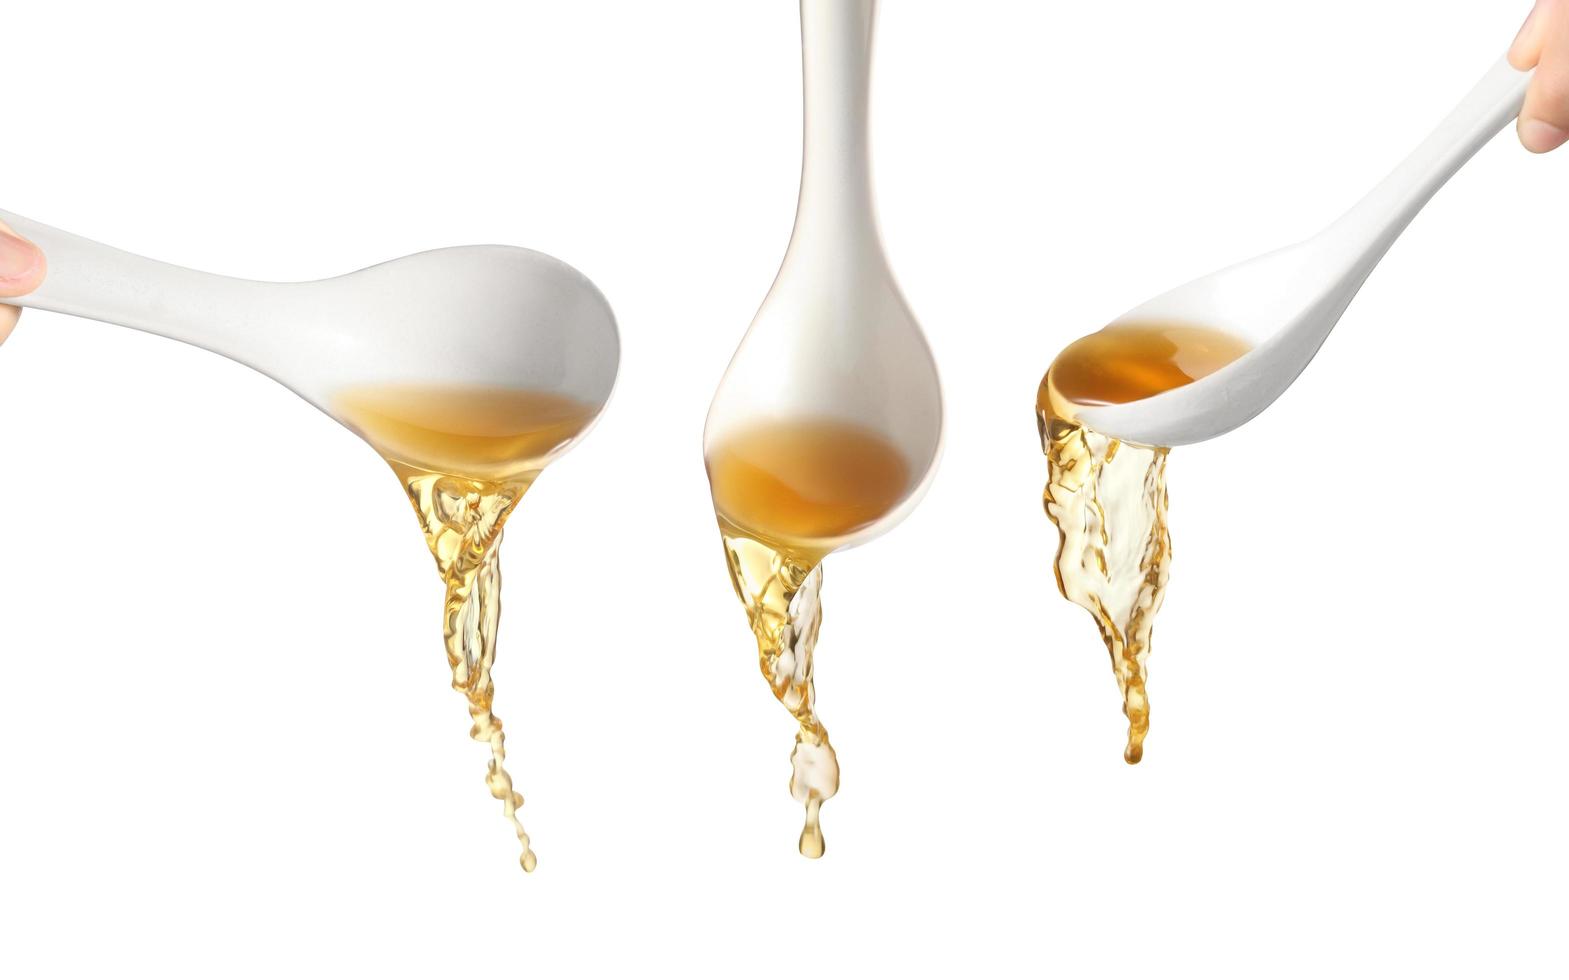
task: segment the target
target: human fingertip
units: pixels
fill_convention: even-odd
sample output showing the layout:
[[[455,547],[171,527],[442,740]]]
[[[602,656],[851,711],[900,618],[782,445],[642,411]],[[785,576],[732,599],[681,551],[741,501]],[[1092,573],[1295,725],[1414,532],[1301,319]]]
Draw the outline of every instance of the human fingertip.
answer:
[[[37,246],[5,230],[0,228],[0,295],[22,295],[35,289],[42,280],[45,269],[44,255]]]
[[[1569,142],[1569,130],[1543,120],[1522,118],[1518,127],[1519,138],[1523,146],[1531,152],[1540,154],[1550,152]]]
[[[1510,46],[1507,57],[1511,65],[1518,70],[1523,71],[1534,68],[1539,56],[1539,51],[1533,43],[1534,35],[1533,27],[1537,18],[1538,8],[1533,7]]]

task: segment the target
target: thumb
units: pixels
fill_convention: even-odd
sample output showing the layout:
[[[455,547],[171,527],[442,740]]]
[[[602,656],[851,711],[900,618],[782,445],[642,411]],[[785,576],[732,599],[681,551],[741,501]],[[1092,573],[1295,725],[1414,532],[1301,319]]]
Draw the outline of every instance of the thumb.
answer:
[[[1546,41],[1547,28],[1553,17],[1556,0],[1538,0],[1522,26],[1508,53],[1509,60],[1516,69],[1525,71],[1538,66]]]
[[[1549,152],[1569,141],[1569,0],[1540,0],[1510,53],[1511,63],[1521,69],[1536,68],[1517,126],[1520,139],[1527,149],[1537,153]]]
[[[0,223],[0,297],[11,297],[24,295],[35,290],[43,280],[45,271],[45,260],[41,251],[33,244],[17,236],[4,223]]]
[[[34,291],[43,280],[46,266],[43,254],[36,246],[14,235],[6,225],[0,222],[0,297],[19,296]],[[0,305],[0,343],[11,333],[20,311],[14,307]]]

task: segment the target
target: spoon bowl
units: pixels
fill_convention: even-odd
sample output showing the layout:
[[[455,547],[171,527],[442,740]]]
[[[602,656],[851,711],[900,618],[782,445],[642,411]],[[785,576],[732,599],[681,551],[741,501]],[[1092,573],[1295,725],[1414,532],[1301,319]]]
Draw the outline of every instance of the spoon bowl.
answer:
[[[792,252],[733,358],[712,402],[704,434],[705,455],[735,433],[757,426],[781,422],[839,422],[876,435],[896,449],[908,468],[909,484],[896,505],[872,523],[831,541],[802,542],[820,553],[862,544],[896,525],[917,505],[934,474],[940,451],[942,406],[935,361],[880,256],[862,256],[863,262],[814,267],[794,261]]]
[[[1110,325],[1183,324],[1227,333],[1251,345],[1251,351],[1205,377],[1149,397],[1120,404],[1084,406],[1076,416],[1091,429],[1131,443],[1167,447],[1206,441],[1240,426],[1263,411],[1290,386],[1310,362],[1378,262],[1428,200],[1484,145],[1519,113],[1532,73],[1518,71],[1501,59],[1436,130],[1402,165],[1353,209],[1314,238],[1198,279],[1138,306]]]
[[[596,419],[610,396],[618,371],[619,339],[614,316],[600,291],[576,269],[545,254],[513,246],[487,245],[446,248],[414,254],[334,278],[302,283],[258,282],[208,274],[133,255],[1,210],[0,219],[44,250],[49,272],[37,291],[6,302],[118,324],[198,346],[243,363],[285,385],[334,419],[359,432],[341,413],[337,394],[369,386],[521,389],[558,395],[588,407]],[[591,427],[592,421],[537,462],[542,465],[564,452]]]

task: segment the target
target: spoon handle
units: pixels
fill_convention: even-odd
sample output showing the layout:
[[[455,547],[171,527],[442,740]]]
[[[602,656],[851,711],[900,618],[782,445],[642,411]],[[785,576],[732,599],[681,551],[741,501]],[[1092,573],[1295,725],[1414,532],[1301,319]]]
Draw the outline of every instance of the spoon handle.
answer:
[[[2,210],[0,219],[41,248],[47,263],[46,279],[35,292],[5,301],[11,305],[68,314],[142,330],[232,356],[253,324],[248,323],[257,310],[258,294],[266,285],[208,274],[131,254]]]
[[[868,108],[871,42],[876,0],[800,0],[804,103],[803,170],[794,239],[814,238],[813,247],[869,246],[875,243],[868,143]]]
[[[1504,57],[1495,64],[1432,134],[1389,176],[1329,229],[1328,235],[1341,238],[1351,248],[1358,265],[1369,272],[1432,196],[1485,144],[1520,113],[1533,72],[1515,70]]]

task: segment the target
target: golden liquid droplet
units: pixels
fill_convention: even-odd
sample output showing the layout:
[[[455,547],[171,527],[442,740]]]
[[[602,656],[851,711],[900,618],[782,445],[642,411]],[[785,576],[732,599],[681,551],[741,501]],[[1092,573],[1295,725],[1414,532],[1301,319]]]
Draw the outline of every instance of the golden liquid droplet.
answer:
[[[825,842],[819,820],[821,800],[814,798],[808,801],[806,821],[798,841],[798,850],[805,858],[816,859],[822,857],[825,852]]]
[[[446,589],[443,629],[453,688],[464,695],[472,722],[470,736],[491,749],[485,783],[518,837],[522,870],[532,873],[538,862],[518,814],[524,802],[506,768],[504,724],[493,712],[495,644],[500,612],[500,545],[506,520],[536,477],[550,453],[579,434],[595,414],[589,406],[546,392],[485,388],[456,388],[399,385],[355,388],[341,393],[334,406],[392,465],[412,503]]]
[[[730,576],[758,644],[760,668],[774,694],[798,722],[790,785],[792,797],[805,806],[806,816],[798,844],[801,855],[816,859],[826,851],[820,820],[821,804],[838,792],[838,759],[815,709],[813,655],[820,625],[821,560],[838,542],[873,523],[897,506],[910,490],[910,468],[898,450],[876,433],[834,420],[774,422],[741,430],[718,444],[706,460]]]
[[[1038,423],[1050,470],[1043,504],[1061,534],[1055,574],[1063,596],[1091,612],[1111,658],[1129,726],[1124,758],[1129,765],[1140,762],[1149,725],[1146,669],[1154,620],[1164,597],[1171,555],[1165,479],[1167,448],[1138,446],[1107,437],[1075,420],[1078,407],[1132,402],[1176,388],[1213,373],[1248,352],[1248,345],[1235,337],[1199,327],[1179,325],[1116,325],[1078,340],[1060,354],[1043,380],[1037,401]]]

